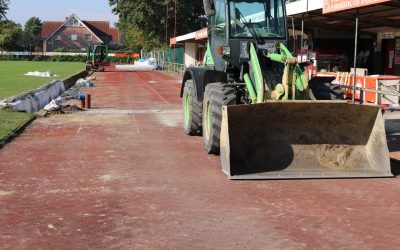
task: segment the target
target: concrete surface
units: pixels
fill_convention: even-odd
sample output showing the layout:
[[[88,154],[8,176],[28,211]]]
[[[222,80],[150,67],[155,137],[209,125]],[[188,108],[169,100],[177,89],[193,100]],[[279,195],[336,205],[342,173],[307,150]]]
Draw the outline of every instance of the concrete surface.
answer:
[[[204,152],[200,137],[184,136],[181,121],[181,101],[179,97],[179,81],[158,72],[107,72],[96,74],[95,88],[86,89],[92,96],[94,110],[89,112],[40,118],[30,125],[22,135],[0,150],[0,246],[4,249],[146,249],[150,248],[189,249],[195,248],[222,249],[344,249],[399,249],[400,211],[400,178],[378,179],[255,181],[229,181],[221,171],[218,157],[208,155]]]

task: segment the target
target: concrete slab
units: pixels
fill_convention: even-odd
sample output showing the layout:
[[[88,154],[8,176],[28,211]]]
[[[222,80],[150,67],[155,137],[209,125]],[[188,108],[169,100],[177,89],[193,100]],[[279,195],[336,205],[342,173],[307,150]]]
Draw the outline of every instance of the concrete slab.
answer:
[[[90,112],[55,116],[39,119],[29,126],[23,134],[0,151],[0,246],[7,249],[104,249],[167,248],[177,249],[194,248],[307,249],[340,248],[377,249],[397,248],[400,225],[400,182],[398,178],[386,179],[258,181],[229,181],[221,171],[219,158],[204,153],[200,137],[184,136],[181,121],[181,101],[179,97],[179,80],[157,72],[108,72],[96,74],[95,87],[84,90],[92,95],[94,109]]]

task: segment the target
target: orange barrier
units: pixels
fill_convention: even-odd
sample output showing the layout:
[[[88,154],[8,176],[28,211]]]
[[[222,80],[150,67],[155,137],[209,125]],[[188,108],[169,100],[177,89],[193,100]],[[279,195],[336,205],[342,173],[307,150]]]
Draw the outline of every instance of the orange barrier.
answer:
[[[367,89],[363,93],[363,100],[367,102],[377,104],[381,104],[385,102],[382,99],[381,94],[374,92],[369,92],[368,89],[377,91],[380,90],[399,91],[400,76],[378,75],[374,75],[370,76],[356,76],[356,87]],[[335,76],[335,80],[331,83],[349,86],[353,86],[354,80],[354,74],[347,72],[339,72],[335,73],[329,72],[322,72],[317,75]],[[352,98],[352,89],[345,89],[345,94],[347,98]],[[355,100],[359,100],[361,92],[360,90],[355,90]]]
[[[120,53],[115,53],[115,57],[129,57],[136,58],[140,58],[140,54],[134,53],[135,54]]]

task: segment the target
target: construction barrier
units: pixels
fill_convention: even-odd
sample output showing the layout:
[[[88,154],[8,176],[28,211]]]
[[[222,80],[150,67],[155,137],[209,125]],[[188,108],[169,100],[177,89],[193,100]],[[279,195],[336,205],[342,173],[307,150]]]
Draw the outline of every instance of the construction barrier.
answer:
[[[354,100],[362,100],[366,102],[371,103],[378,105],[383,105],[398,106],[400,102],[400,76],[396,76],[374,75],[367,76],[357,75],[354,81],[354,74],[347,72],[328,73],[318,73],[318,75],[331,76],[335,76],[335,80],[331,83],[344,86],[349,86],[348,88],[344,89],[345,95],[347,98],[351,99],[353,95],[353,91],[352,89],[355,81],[356,92],[355,90]]]

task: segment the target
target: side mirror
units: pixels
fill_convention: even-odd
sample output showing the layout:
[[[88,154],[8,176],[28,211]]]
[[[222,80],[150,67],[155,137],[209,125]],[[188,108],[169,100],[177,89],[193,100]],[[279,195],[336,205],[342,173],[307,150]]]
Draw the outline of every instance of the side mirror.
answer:
[[[205,8],[205,13],[207,17],[210,17],[215,15],[215,11],[214,0],[203,0],[204,10]]]

